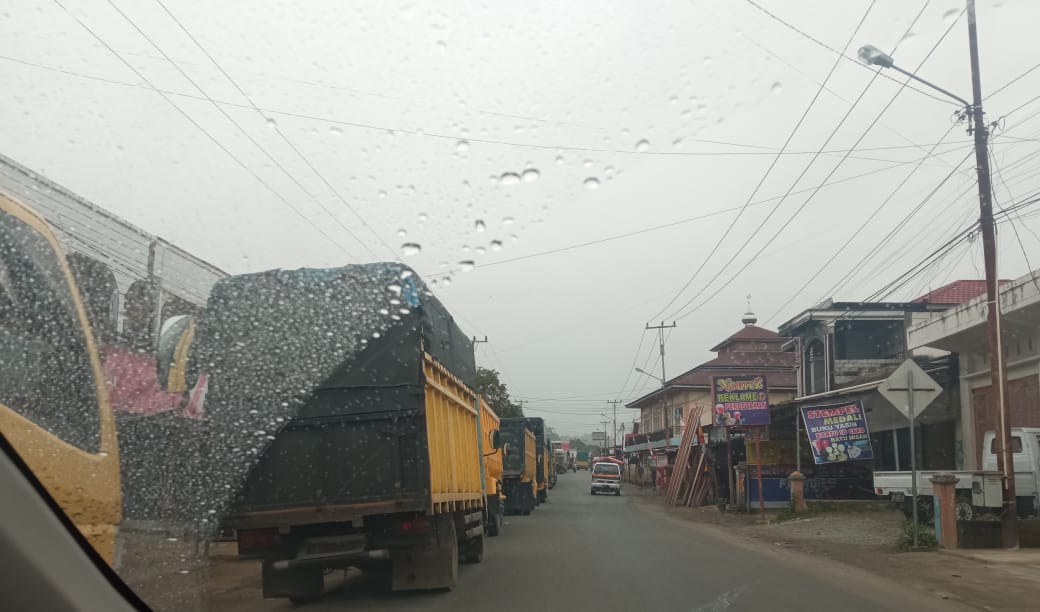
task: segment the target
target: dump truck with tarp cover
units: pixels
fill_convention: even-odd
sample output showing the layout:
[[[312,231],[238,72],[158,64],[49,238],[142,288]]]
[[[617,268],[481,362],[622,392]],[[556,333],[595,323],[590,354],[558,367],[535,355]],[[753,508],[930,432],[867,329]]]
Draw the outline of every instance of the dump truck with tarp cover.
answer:
[[[224,524],[236,529],[240,557],[262,559],[263,596],[305,601],[321,597],[325,570],[350,567],[389,572],[393,590],[455,587],[460,556],[474,562],[482,558],[484,501],[479,406],[471,387],[476,375],[472,344],[444,307],[409,268],[392,262],[326,269],[279,270],[226,278],[216,284],[200,319],[181,318],[164,322],[158,357],[160,378],[169,390],[184,390],[205,379],[211,469],[193,481],[200,515],[209,518],[211,531]]]
[[[493,537],[499,535],[504,522],[503,457],[501,446],[500,419],[490,407],[484,397],[480,397],[481,425],[483,437],[481,450],[484,462],[484,480],[485,512],[484,521],[486,534]]]
[[[545,437],[545,427],[544,420],[539,417],[513,417],[509,419],[503,419],[503,423],[515,419],[533,432],[537,441],[537,501],[541,503],[547,501],[547,492],[551,475],[550,458],[551,454],[548,443]]]
[[[537,506],[537,441],[532,431],[526,428],[525,424],[518,419],[508,418],[501,420],[500,433],[503,456],[503,474],[502,483],[505,500],[504,509],[507,514],[519,514],[528,515]]]

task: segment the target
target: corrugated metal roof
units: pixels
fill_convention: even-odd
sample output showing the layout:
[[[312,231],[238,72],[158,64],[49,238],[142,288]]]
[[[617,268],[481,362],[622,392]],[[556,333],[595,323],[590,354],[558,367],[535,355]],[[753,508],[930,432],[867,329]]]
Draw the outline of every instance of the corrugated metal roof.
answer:
[[[133,282],[148,278],[149,253],[155,244],[155,267],[164,290],[192,304],[203,306],[214,283],[227,275],[224,271],[116,216],[59,184],[0,154],[0,190],[10,194],[44,217],[53,228],[66,251],[80,254],[106,264],[114,272],[120,293],[124,293]]]

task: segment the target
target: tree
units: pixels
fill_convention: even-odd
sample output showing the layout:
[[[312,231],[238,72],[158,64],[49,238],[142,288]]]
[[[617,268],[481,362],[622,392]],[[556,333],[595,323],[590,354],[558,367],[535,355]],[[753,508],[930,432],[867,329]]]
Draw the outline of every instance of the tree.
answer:
[[[573,438],[570,440],[571,450],[574,451],[590,451],[590,446],[586,442],[578,438]]]
[[[499,373],[495,370],[478,367],[475,387],[478,392],[484,395],[490,407],[500,418],[517,417],[523,416],[522,407],[512,402],[506,385],[500,381]]]

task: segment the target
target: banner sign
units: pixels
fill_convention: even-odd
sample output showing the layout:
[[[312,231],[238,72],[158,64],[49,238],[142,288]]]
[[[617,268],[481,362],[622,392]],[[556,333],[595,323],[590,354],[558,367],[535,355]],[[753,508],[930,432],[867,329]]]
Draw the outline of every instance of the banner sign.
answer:
[[[714,412],[712,421],[717,425],[730,426],[751,426],[768,425],[770,421],[768,387],[764,376],[733,376],[712,378]]]
[[[806,431],[816,464],[821,464],[874,459],[862,401],[857,400],[849,403],[803,407],[801,411]]]

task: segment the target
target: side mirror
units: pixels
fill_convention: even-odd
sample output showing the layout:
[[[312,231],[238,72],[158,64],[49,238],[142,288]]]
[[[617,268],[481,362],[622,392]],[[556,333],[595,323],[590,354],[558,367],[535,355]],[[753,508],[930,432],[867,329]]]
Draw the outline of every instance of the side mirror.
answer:
[[[491,438],[491,442],[492,448],[496,449],[500,449],[503,447],[503,443],[501,434],[499,430],[495,428],[490,434]]]
[[[180,315],[166,320],[161,326],[158,344],[156,351],[156,371],[159,385],[164,391],[176,393],[185,393],[188,389],[187,372],[188,358],[195,331],[196,325],[194,317],[187,315]]]

